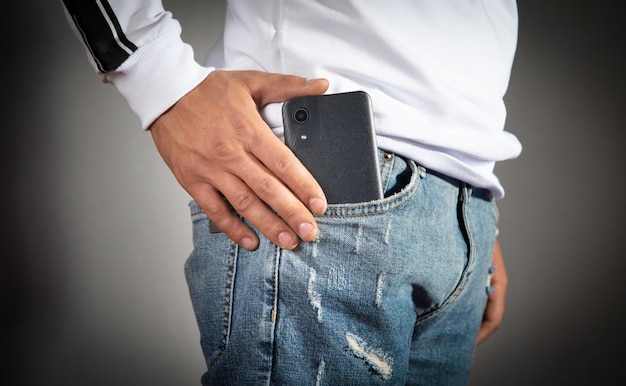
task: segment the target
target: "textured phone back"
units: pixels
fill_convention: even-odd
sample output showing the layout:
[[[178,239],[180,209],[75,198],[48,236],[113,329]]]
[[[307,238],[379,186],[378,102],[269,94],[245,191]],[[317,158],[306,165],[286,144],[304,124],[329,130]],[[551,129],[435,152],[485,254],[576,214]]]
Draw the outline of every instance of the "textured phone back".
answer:
[[[316,179],[323,189],[330,204],[365,202],[382,198],[382,192],[371,102],[368,94],[361,91],[354,92],[295,98],[288,101],[283,105],[283,119],[286,143]],[[303,119],[308,113],[308,119]]]

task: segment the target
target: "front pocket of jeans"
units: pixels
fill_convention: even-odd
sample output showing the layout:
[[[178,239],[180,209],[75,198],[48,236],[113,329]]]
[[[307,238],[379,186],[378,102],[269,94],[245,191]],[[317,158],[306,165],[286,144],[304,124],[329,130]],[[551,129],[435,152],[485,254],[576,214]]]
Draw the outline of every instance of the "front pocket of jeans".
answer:
[[[235,244],[222,233],[210,233],[209,228],[210,221],[193,200],[190,204],[192,221],[194,249],[185,263],[185,274],[193,307],[200,333],[201,345],[208,367],[216,363],[226,348],[229,339],[231,323],[231,314],[233,298],[233,284],[238,250]]]
[[[415,162],[409,160],[407,163],[411,170],[411,176],[407,184],[397,193],[386,198],[366,202],[339,204],[329,204],[326,212],[318,217],[322,222],[325,219],[359,217],[370,216],[380,214],[391,211],[409,201],[419,189],[420,181],[420,176],[418,172],[418,168]]]

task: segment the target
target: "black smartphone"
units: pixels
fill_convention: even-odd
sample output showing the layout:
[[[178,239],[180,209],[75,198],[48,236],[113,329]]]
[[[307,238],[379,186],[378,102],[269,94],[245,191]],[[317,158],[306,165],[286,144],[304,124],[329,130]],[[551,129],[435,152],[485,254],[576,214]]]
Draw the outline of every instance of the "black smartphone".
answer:
[[[375,200],[383,197],[379,167],[371,99],[365,91],[352,92],[292,98],[284,103],[282,109],[285,143],[315,178],[323,189],[329,204],[355,203]]]

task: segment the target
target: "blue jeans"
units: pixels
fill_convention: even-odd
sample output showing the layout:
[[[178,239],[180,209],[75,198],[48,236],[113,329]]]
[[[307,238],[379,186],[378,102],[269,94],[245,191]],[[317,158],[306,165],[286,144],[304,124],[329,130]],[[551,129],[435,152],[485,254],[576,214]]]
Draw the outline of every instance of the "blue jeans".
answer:
[[[426,170],[411,161],[380,151],[381,172],[386,198],[368,203],[331,205],[325,214],[318,217],[319,237],[315,242],[303,243],[293,251],[282,250],[261,236],[260,248],[251,252],[238,247],[223,234],[209,232],[209,221],[195,202],[190,203],[193,225],[194,249],[184,267],[201,335],[201,344],[208,368],[201,381],[207,385],[464,385],[469,374],[477,335],[487,298],[487,282],[497,224],[497,211],[487,191],[469,187],[458,181]]]

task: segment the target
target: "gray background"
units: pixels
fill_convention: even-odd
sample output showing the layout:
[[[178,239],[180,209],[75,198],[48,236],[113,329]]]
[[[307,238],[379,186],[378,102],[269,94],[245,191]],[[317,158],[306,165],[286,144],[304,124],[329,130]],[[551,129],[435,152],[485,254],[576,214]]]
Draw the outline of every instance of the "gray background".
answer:
[[[186,206],[189,199],[160,158],[149,134],[141,131],[139,123],[113,86],[101,84],[88,64],[85,53],[68,26],[58,1],[21,0],[2,5],[2,117],[5,121],[0,142],[2,189],[2,264],[0,270],[3,325],[1,383],[15,385],[197,385],[203,369],[199,338],[183,275],[183,263],[191,249],[191,227]],[[521,158],[499,164],[496,169],[508,192],[501,202],[501,239],[510,279],[507,309],[503,327],[477,351],[471,385],[531,385],[604,384],[622,372],[624,358],[624,251],[620,246],[624,239],[624,132],[623,59],[624,36],[620,13],[606,1],[520,1],[520,40],[509,91],[507,129],[517,135],[525,146]],[[195,46],[198,60],[202,59],[222,27],[223,7],[222,1],[166,1],[184,26],[184,38]]]

